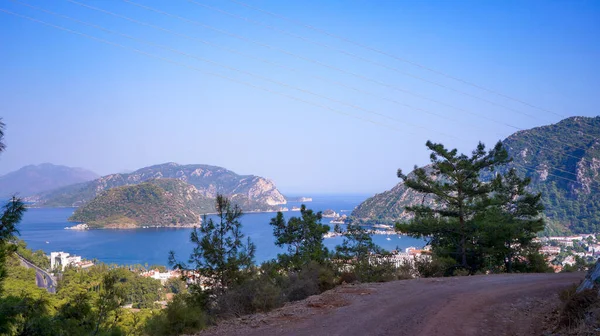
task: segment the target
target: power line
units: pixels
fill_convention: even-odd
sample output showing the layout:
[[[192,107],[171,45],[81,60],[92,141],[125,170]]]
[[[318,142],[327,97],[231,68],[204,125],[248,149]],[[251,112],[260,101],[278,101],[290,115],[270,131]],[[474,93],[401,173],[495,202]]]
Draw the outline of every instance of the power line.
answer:
[[[337,113],[353,117],[357,119],[391,128],[399,132],[400,130],[385,124],[381,124],[370,120],[358,117],[330,107],[328,106],[312,102],[283,93],[266,88],[219,74],[205,71],[195,67],[163,57],[152,54],[138,49],[113,42],[80,32],[33,18],[16,13],[0,8],[0,11],[12,15],[38,23],[87,38],[103,43],[121,48],[126,50],[130,50],[140,54],[180,66],[182,66],[202,73],[221,78],[241,84],[286,97],[295,100],[303,102],[311,105],[330,110]],[[579,183],[578,181],[550,173],[547,174],[549,175],[575,183]],[[537,171],[536,168],[527,167],[519,164],[514,164],[528,170]],[[553,169],[558,171],[567,172],[553,167],[548,167],[549,169]]]
[[[196,67],[160,56],[149,53],[139,49],[127,46],[90,35],[40,20],[13,12],[2,8],[0,8],[2,12],[25,19],[50,27],[64,31],[90,39],[106,44],[118,47],[122,49],[129,50],[149,57],[167,62],[176,65],[194,70],[204,74],[228,80],[240,84],[251,87],[282,96],[311,105],[332,111],[333,112],[344,115],[374,124],[399,131],[400,130],[389,125],[380,123],[344,112],[328,106],[313,102],[277,91],[233,78],[220,74],[203,70]]]
[[[328,36],[359,47],[411,65],[441,76],[454,80],[467,85],[496,95],[522,104],[538,110],[553,114],[566,119],[566,116],[527,102],[518,98],[513,97],[488,88],[466,80],[459,77],[448,74],[444,72],[424,65],[414,61],[409,60],[367,45],[329,32],[319,28],[301,22],[282,15],[253,6],[238,0],[228,0],[232,2],[250,9],[256,11],[281,19]]]
[[[534,119],[540,119],[535,116],[499,103],[453,88],[448,86],[401,70],[395,67],[390,66],[377,61],[372,60],[333,46],[310,39],[270,25],[245,17],[211,6],[192,0],[186,0],[189,2],[216,12],[256,25],[262,26],[266,28],[277,32],[281,34],[293,37],[324,48],[332,50],[365,62],[393,71],[405,76],[433,85],[485,102],[489,104],[497,106]]]
[[[27,4],[17,0],[11,0],[34,9],[38,10],[76,22],[80,24],[92,27],[106,32],[124,37],[131,40],[136,41],[165,50],[181,55],[199,60],[203,62],[221,67],[226,69],[244,74],[265,81],[288,88],[339,104],[347,106],[368,113],[383,117],[409,126],[429,130],[421,125],[414,124],[371,110],[364,108],[360,106],[319,94],[312,91],[290,85],[286,83],[268,78],[254,73],[226,65],[204,58],[191,54],[163,45],[108,29],[104,27],[83,21],[38,7]],[[458,139],[455,136],[441,132],[438,133],[447,137]]]
[[[86,8],[104,13],[110,15],[138,24],[150,27],[162,31],[192,40],[198,41],[204,44],[216,47],[236,54],[255,59],[265,63],[274,65],[295,72],[300,72],[300,70],[282,65],[278,63],[263,59],[225,47],[219,45],[211,42],[184,34],[179,33],[165,28],[144,22],[103,9],[85,4],[83,4],[73,0],[66,0]],[[455,120],[448,117],[437,114],[428,110],[413,106],[390,99],[385,98],[381,98],[410,108],[456,122]],[[336,81],[332,81],[322,77],[308,74],[312,77],[331,82],[335,84],[377,97],[378,96],[371,93]],[[570,154],[554,149],[541,146],[538,147],[559,153],[578,159],[580,158]],[[369,113],[374,113],[392,120],[397,120],[397,119],[375,112],[366,112]],[[513,126],[515,129],[523,130],[519,127]],[[466,110],[464,112],[477,115]],[[456,138],[455,136],[441,134],[451,137]],[[557,142],[561,143],[559,140],[551,139]],[[579,149],[585,150],[583,147]],[[342,103],[347,106],[350,105]],[[421,128],[423,126],[416,126]],[[355,107],[353,104],[351,107]]]
[[[147,23],[100,8],[92,6],[72,0],[66,0],[72,3],[89,9],[101,12],[139,24],[146,26],[188,39],[195,40],[207,45],[210,45],[220,49],[246,57],[252,58],[262,62],[280,67],[291,71],[303,73],[303,71],[268,60],[263,59],[226,47],[194,37],[176,32],[162,27]],[[310,77],[329,82],[339,86],[351,89],[355,91],[394,103],[405,107],[436,116],[455,122],[455,120],[428,110],[397,101],[397,100],[377,95],[377,94],[336,81],[312,74],[308,74]],[[401,92],[407,93],[416,97],[458,110],[465,113],[473,115],[492,122],[518,130],[523,130],[516,126],[508,124],[480,114],[470,111],[433,99],[429,98],[413,92],[399,88],[389,87]],[[233,37],[253,43],[271,49],[276,48],[234,34]],[[203,28],[211,29],[220,33],[231,36],[230,33],[202,24]],[[188,20],[184,18],[175,16],[176,18],[187,22]],[[289,53],[301,59],[305,59],[301,56],[297,55]],[[165,12],[160,14],[170,15]],[[345,72],[341,68],[339,71]]]
[[[390,84],[334,66],[300,55],[294,53],[284,49],[258,41],[233,33],[190,19],[155,8],[137,3],[130,0],[121,0],[135,6],[191,24],[220,33],[225,35],[270,49],[274,50],[287,55],[312,63],[368,81],[401,92],[409,94],[416,97],[467,113],[478,116],[490,121],[519,130],[523,130],[522,128],[503,122],[498,121],[488,117],[445,103],[436,99],[430,98],[417,93],[412,92]],[[82,4],[74,0],[67,0],[67,1],[90,8],[94,7]],[[582,150],[586,150],[584,148],[568,144]],[[583,134],[589,137],[596,138],[591,135]],[[564,143],[556,139],[551,139],[554,141]]]

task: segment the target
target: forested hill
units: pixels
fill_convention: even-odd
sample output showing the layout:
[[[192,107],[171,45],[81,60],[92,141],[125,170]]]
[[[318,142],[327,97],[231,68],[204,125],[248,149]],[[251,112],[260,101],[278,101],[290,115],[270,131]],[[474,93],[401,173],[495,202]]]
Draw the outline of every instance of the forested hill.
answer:
[[[115,187],[138,184],[150,180],[168,178],[178,179],[194,186],[202,196],[214,199],[218,193],[228,196],[247,211],[260,210],[275,210],[279,208],[277,205],[286,203],[285,197],[280,193],[272,181],[259,176],[249,175],[239,175],[224,168],[206,165],[181,165],[174,163],[166,163],[143,168],[128,174],[114,174],[105,176],[89,182],[69,186],[42,193],[28,199],[34,202],[36,206],[46,207],[69,206],[79,206],[88,202],[104,191]]]
[[[542,192],[546,215],[551,229],[556,230],[568,229],[573,232],[596,232],[600,230],[600,117],[572,117],[555,124],[517,132],[505,139],[503,143],[514,161],[509,166],[517,169],[521,174],[532,177],[531,189],[535,192]],[[369,198],[354,210],[351,219],[368,223],[391,223],[408,217],[403,207],[422,202],[424,197],[406,188],[400,183],[392,189]],[[426,198],[424,202],[432,202]]]
[[[23,196],[30,196],[42,192],[78,183],[90,181],[100,177],[96,173],[82,168],[76,168],[45,163],[37,165],[30,165],[23,167],[16,171],[12,172],[0,177],[0,197],[10,196],[16,194]]]
[[[193,186],[177,179],[155,179],[141,184],[117,187],[105,191],[92,200],[76,210],[69,220],[73,221],[84,222],[92,228],[134,228],[142,226],[175,226],[199,224],[201,214],[215,211],[213,199],[205,197]]]

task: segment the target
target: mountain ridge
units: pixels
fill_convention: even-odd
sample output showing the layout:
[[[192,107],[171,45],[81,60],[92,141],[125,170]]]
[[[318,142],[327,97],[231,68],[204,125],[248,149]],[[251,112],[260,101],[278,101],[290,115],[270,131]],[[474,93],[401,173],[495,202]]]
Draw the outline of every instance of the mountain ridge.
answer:
[[[4,197],[16,194],[23,196],[31,196],[39,193],[74,184],[90,181],[99,177],[99,175],[87,169],[46,163],[24,166],[17,170],[6,174],[0,177],[0,196]]]
[[[116,187],[139,184],[151,180],[167,178],[177,179],[194,186],[203,197],[215,198],[218,193],[226,195],[236,202],[246,211],[263,211],[279,209],[278,205],[286,204],[286,200],[272,181],[262,177],[253,175],[240,175],[222,167],[200,164],[180,165],[176,163],[170,162],[141,168],[131,173],[125,174],[112,174],[106,175],[92,181],[67,186],[38,194],[27,199],[35,203],[34,206],[45,207],[80,206],[90,201],[104,191]]]
[[[596,232],[600,229],[600,203],[600,193],[594,191],[600,190],[600,117],[570,117],[553,124],[516,132],[501,141],[514,161],[499,171],[515,168],[521,176],[527,175],[532,179],[531,192],[541,192],[548,224],[547,231],[552,232]],[[351,219],[364,224],[380,223],[389,224],[399,220],[407,220],[410,216],[404,211],[404,207],[423,201],[423,196],[407,188],[400,182],[391,189],[378,194],[364,201],[352,212]],[[424,203],[432,204],[433,200],[425,197]]]

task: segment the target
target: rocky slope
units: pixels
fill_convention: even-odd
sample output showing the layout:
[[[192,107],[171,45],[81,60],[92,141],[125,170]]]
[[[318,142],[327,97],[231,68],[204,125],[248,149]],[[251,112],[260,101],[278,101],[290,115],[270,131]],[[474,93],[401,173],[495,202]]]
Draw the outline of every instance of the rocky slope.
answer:
[[[206,165],[181,165],[174,163],[167,163],[148,167],[126,174],[116,174],[108,175],[86,183],[82,183],[65,187],[39,194],[29,200],[34,201],[36,206],[54,207],[59,206],[79,206],[86,203],[104,191],[115,187],[138,184],[149,180],[169,178],[180,180],[194,186],[203,197],[215,198],[218,192],[231,198],[246,211],[255,211],[274,210],[279,209],[278,205],[286,203],[285,197],[279,192],[273,182],[262,177],[251,175],[239,175],[224,168]]]
[[[116,187],[105,191],[83,206],[78,208],[69,219],[70,221],[85,222],[91,228],[134,228],[142,226],[158,226],[162,227],[192,225],[199,223],[201,214],[214,211],[214,200],[203,195],[193,186],[178,179],[156,179],[140,184]]]
[[[505,139],[503,143],[514,161],[508,167],[515,167],[521,174],[532,177],[531,191],[542,192],[544,204],[546,208],[545,213],[552,228],[559,230],[565,229],[574,232],[597,232],[600,228],[600,179],[599,175],[600,165],[600,117],[591,118],[585,117],[571,117],[553,125],[544,126],[517,132]],[[369,198],[355,209],[352,214],[353,220],[365,223],[390,223],[407,218],[408,214],[404,211],[404,207],[423,202],[423,196],[405,187],[401,182],[392,189]],[[426,198],[425,202],[430,204],[431,200]]]
[[[0,197],[4,197],[16,194],[23,196],[28,196],[69,185],[93,180],[99,177],[96,173],[82,168],[76,168],[59,165],[55,165],[48,163],[37,165],[30,165],[23,167],[16,171],[12,172],[0,177]]]

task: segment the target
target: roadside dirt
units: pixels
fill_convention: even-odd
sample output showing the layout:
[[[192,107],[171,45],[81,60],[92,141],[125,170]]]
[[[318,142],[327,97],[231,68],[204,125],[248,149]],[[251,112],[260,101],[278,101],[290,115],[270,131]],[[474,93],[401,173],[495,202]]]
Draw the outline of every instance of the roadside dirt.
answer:
[[[251,335],[255,336],[276,335],[467,335],[544,335],[544,319],[551,315],[558,304],[558,293],[572,284],[577,283],[584,277],[584,273],[564,273],[560,274],[524,274],[477,276],[410,280],[373,284],[345,285],[317,296],[310,297],[305,300],[289,304],[281,308],[265,314],[256,314],[226,321],[199,334],[204,335]]]

